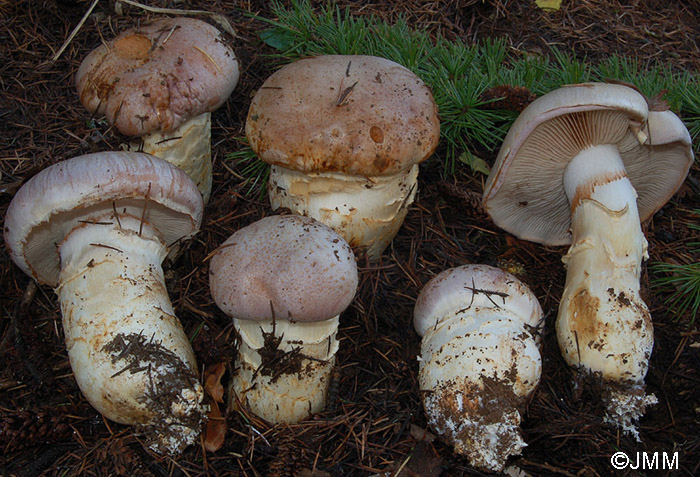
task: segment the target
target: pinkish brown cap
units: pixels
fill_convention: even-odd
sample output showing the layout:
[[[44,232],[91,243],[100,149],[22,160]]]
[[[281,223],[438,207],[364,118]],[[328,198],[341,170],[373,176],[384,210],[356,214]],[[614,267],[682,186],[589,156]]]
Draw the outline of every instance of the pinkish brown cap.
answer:
[[[203,209],[202,197],[193,181],[182,171],[165,161],[146,154],[131,152],[104,152],[80,156],[57,163],[41,171],[22,186],[10,204],[5,217],[4,238],[12,260],[28,275],[33,277],[40,283],[55,286],[59,283],[60,262],[57,246],[72,229],[80,223],[118,211],[140,217],[158,229],[164,242],[169,245],[196,232],[201,224]]]
[[[354,297],[358,283],[358,274],[354,255],[350,247],[335,231],[312,218],[294,215],[267,217],[237,231],[223,243],[210,262],[210,286],[213,299],[224,313],[237,319],[254,320],[288,319],[292,321],[307,322],[327,320],[338,315],[348,307]]]
[[[390,175],[406,169],[430,156],[437,146],[439,137],[439,119],[432,93],[422,80],[405,67],[386,59],[372,56],[327,55],[299,60],[282,68],[269,77],[255,95],[250,107],[246,125],[246,133],[252,148],[264,162],[303,172],[339,172],[367,176]]]
[[[109,122],[123,134],[129,136],[140,136],[157,131],[164,132],[172,131],[191,118],[216,109],[226,101],[237,83],[239,76],[238,62],[226,38],[218,29],[204,21],[185,17],[163,18],[125,31],[108,43],[96,48],[84,59],[76,75],[77,88],[82,104],[92,113],[104,114]]]
[[[670,111],[649,111],[646,98],[634,89],[620,84],[587,83],[562,87],[535,100],[523,111],[510,128],[486,183],[483,199],[485,207],[496,225],[520,238],[549,245],[565,245],[571,242],[570,224],[571,209],[563,184],[564,172],[572,158],[586,148],[604,144],[616,145],[630,180],[638,195],[637,203],[641,221],[645,220],[664,205],[682,184],[693,161],[690,135],[681,120]]]

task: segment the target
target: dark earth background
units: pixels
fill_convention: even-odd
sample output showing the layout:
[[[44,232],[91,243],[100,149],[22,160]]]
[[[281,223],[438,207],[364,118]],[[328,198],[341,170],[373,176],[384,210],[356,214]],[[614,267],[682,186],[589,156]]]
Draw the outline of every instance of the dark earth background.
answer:
[[[560,357],[553,325],[566,274],[560,258],[566,250],[519,241],[498,229],[479,206],[484,177],[462,168],[454,177],[441,175],[440,150],[421,166],[419,194],[391,248],[377,264],[360,263],[360,286],[356,300],[342,316],[334,387],[327,411],[297,425],[273,427],[241,409],[226,409],[227,433],[223,447],[212,454],[195,445],[175,459],[150,453],[130,427],[105,421],[82,397],[72,376],[62,336],[59,305],[51,289],[40,287],[32,297],[28,278],[10,261],[4,246],[0,248],[0,476],[68,475],[195,476],[201,475],[292,476],[396,475],[409,476],[483,475],[427,432],[417,384],[419,339],[411,324],[413,303],[423,285],[440,270],[467,263],[501,265],[514,272],[535,291],[546,314],[542,380],[525,413],[522,427],[528,447],[511,463],[531,475],[613,476],[610,457],[614,452],[678,452],[678,471],[625,471],[619,475],[700,475],[700,330],[687,318],[670,315],[665,296],[650,287],[651,271],[644,267],[641,293],[652,311],[656,341],[646,385],[660,400],[641,421],[641,444],[603,424],[597,392],[577,384],[577,378]],[[60,160],[95,151],[118,148],[121,139],[103,123],[92,121],[75,94],[73,76],[84,56],[92,49],[147,14],[127,5],[118,16],[112,2],[101,1],[56,63],[49,62],[92,3],[75,0],[0,0],[0,217],[4,214],[17,186],[43,168]],[[514,53],[549,55],[553,46],[593,62],[618,52],[638,59],[642,65],[659,62],[697,74],[700,67],[700,5],[699,1],[565,1],[557,12],[544,12],[531,1],[400,1],[392,2],[342,1],[356,15],[377,15],[391,22],[403,14],[410,26],[454,39],[506,38]],[[229,370],[235,354],[230,320],[214,305],[209,294],[207,255],[234,231],[272,212],[256,192],[246,195],[238,165],[225,156],[240,149],[250,97],[277,65],[257,36],[264,24],[247,14],[271,17],[268,1],[149,1],[153,6],[210,10],[228,16],[237,30],[236,50],[241,66],[241,80],[227,103],[213,115],[214,187],[201,232],[168,271],[170,296],[203,368],[225,362]],[[690,243],[700,241],[691,211],[698,208],[699,171],[695,165],[679,193],[643,227],[649,241],[650,260],[683,263],[698,261]],[[491,164],[498,151],[478,151]]]

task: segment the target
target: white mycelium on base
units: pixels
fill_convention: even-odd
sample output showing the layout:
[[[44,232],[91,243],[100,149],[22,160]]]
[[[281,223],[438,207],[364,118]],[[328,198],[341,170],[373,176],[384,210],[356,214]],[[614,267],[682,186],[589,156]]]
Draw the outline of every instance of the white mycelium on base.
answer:
[[[572,245],[563,260],[567,267],[566,286],[561,300],[557,322],[557,336],[565,359],[570,364],[601,376],[606,386],[607,419],[636,436],[637,432],[634,421],[642,415],[646,407],[657,402],[655,395],[644,396],[644,380],[653,346],[653,327],[649,310],[639,294],[642,259],[647,258],[647,242],[642,233],[636,199],[637,195],[628,178],[616,147],[604,145],[586,149],[573,159],[563,176],[567,195],[572,203]]]
[[[66,343],[73,373],[82,392],[94,408],[115,422],[139,425],[155,450],[176,453],[197,441],[206,410],[203,404],[203,389],[196,377],[195,358],[187,338],[169,300],[160,264],[168,251],[154,228],[134,217],[122,215],[117,220],[111,216],[100,217],[73,230],[59,247],[62,266],[59,285],[56,291],[60,299]]]
[[[465,455],[473,466],[497,472],[502,471],[509,456],[519,454],[525,445],[520,432],[521,413],[527,399],[539,383],[541,368],[538,333],[542,323],[542,311],[534,295],[511,274],[483,265],[466,265],[442,272],[426,285],[419,296],[414,313],[414,324],[422,339],[419,366],[419,381],[425,410],[430,426],[447,442],[453,445],[455,452]]]
[[[557,320],[557,335],[562,353],[567,362],[591,380],[607,408],[605,420],[637,437],[635,421],[657,398],[645,395],[644,382],[653,345],[653,332],[650,312],[640,296],[641,263],[647,256],[647,245],[640,224],[659,210],[680,187],[694,161],[690,135],[682,120],[670,110],[650,109],[648,100],[636,89],[622,84],[584,83],[559,88],[535,100],[519,115],[507,134],[484,190],[484,205],[495,224],[520,238],[554,246],[571,245],[565,257],[567,276]]]

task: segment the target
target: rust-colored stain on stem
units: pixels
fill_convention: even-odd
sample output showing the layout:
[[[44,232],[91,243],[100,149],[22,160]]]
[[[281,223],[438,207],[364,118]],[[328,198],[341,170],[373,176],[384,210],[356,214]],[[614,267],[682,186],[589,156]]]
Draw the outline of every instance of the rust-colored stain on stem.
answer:
[[[600,304],[600,299],[591,295],[587,288],[582,288],[572,296],[573,297],[569,303],[569,311],[568,313],[571,318],[571,330],[576,333],[581,346],[591,346],[598,339],[599,331],[598,311]]]

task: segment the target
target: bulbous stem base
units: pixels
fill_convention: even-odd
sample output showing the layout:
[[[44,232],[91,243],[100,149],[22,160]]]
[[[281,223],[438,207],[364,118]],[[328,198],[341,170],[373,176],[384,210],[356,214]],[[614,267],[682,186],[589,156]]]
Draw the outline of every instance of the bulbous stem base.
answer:
[[[563,356],[570,365],[601,377],[614,391],[606,402],[608,410],[607,420],[635,434],[632,421],[639,417],[650,400],[638,399],[640,389],[643,398],[643,385],[653,345],[653,328],[649,311],[639,294],[642,259],[646,257],[647,243],[642,233],[636,201],[636,193],[627,176],[616,148],[609,146],[596,146],[575,157],[565,177],[567,194],[572,203],[572,245],[563,260],[567,268],[567,277],[556,324],[557,336]],[[585,169],[590,165],[595,163],[595,169]],[[636,409],[631,403],[639,403]],[[628,388],[628,397],[623,396]]]
[[[122,215],[118,218],[105,216],[74,228],[59,246],[62,267],[59,285],[56,290],[60,300],[67,348],[74,375],[82,392],[90,403],[107,418],[120,423],[139,425],[153,450],[175,454],[198,440],[207,408],[202,403],[204,390],[197,379],[195,358],[189,342],[169,300],[160,263],[167,253],[165,245],[151,226],[132,216]]]
[[[495,307],[475,309],[441,322],[437,326],[426,331],[421,342],[421,359],[419,365],[419,381],[425,410],[430,426],[447,442],[453,445],[455,452],[466,456],[472,465],[494,472],[501,472],[510,456],[519,454],[526,445],[520,433],[521,412],[528,397],[535,390],[541,375],[541,360],[536,338],[525,325],[525,320],[520,316]]]

